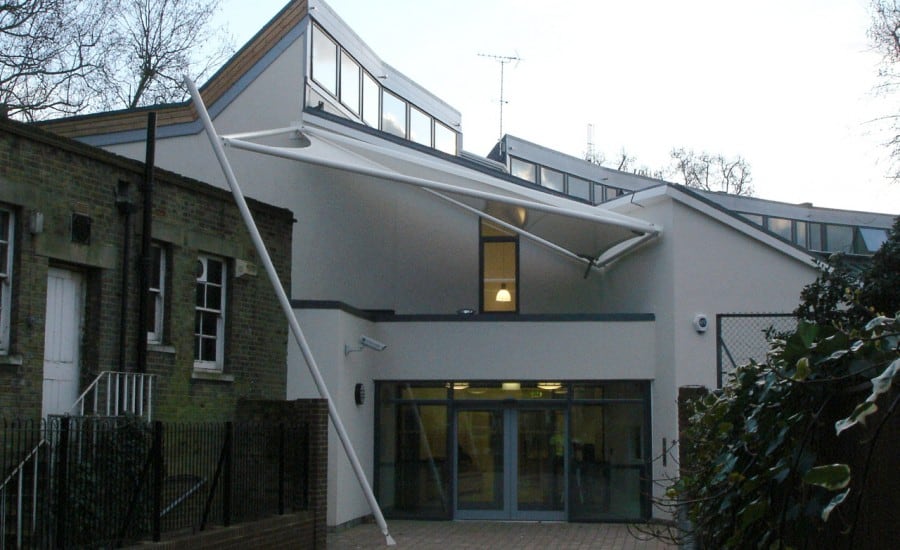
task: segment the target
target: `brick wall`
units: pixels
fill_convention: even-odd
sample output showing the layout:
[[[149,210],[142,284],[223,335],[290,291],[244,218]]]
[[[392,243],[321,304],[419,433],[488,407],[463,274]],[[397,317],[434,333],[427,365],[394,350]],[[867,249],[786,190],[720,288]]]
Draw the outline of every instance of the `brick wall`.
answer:
[[[240,401],[237,406],[236,421],[269,422],[308,422],[311,428],[310,443],[310,463],[308,501],[308,510],[312,515],[314,524],[305,528],[310,528],[314,531],[312,539],[316,542],[308,548],[325,548],[326,538],[328,435],[328,412],[326,400],[321,399],[302,399],[293,401]]]
[[[158,543],[143,543],[133,548],[159,548],[169,550],[191,550],[199,548],[234,549],[259,548],[289,548],[308,549],[325,548],[324,543],[319,543],[316,538],[315,520],[312,512],[300,512],[269,518],[256,522],[246,523],[225,528],[217,528],[195,534],[180,536]]]
[[[82,388],[103,370],[135,370],[137,361],[139,279],[143,164],[15,122],[0,119],[0,205],[15,212],[13,283],[9,353],[0,356],[0,416],[36,418],[41,415],[47,271],[56,265],[80,272],[86,283],[80,367]],[[164,341],[148,352],[148,372],[158,374],[154,416],[162,420],[231,420],[238,399],[285,399],[287,324],[229,192],[162,170],[156,170],[153,194],[153,239],[167,249],[168,268]],[[225,258],[231,275],[238,260],[251,266],[251,273],[238,278],[228,277],[224,369],[222,376],[199,376],[193,366],[193,346],[196,263],[200,252]],[[284,286],[289,286],[292,215],[289,210],[248,201]],[[70,222],[73,211],[91,217],[90,244],[74,244],[70,236]],[[129,220],[115,205],[120,181],[127,183],[134,208]],[[122,284],[125,273],[128,277],[126,333],[120,331]],[[28,221],[34,211],[44,214],[44,231],[38,234],[30,234]],[[122,269],[127,225],[131,238],[127,267]],[[120,343],[125,343],[125,364],[119,365]]]

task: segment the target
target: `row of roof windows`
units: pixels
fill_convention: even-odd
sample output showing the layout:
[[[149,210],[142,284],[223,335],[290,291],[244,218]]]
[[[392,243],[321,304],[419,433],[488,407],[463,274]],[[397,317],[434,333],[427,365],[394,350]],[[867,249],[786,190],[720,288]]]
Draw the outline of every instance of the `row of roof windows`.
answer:
[[[383,86],[318,25],[312,24],[312,52],[311,56],[312,78],[331,98],[335,100],[360,121],[369,126],[452,155],[457,155],[457,132]]]
[[[888,239],[887,229],[847,225],[819,223],[741,212],[741,216],[779,236],[786,240],[812,251],[823,252],[839,252],[853,254],[871,255]]]
[[[528,161],[516,157],[510,156],[510,171],[511,175],[573,197],[596,204],[613,199],[628,193],[626,190],[590,181],[579,177]]]

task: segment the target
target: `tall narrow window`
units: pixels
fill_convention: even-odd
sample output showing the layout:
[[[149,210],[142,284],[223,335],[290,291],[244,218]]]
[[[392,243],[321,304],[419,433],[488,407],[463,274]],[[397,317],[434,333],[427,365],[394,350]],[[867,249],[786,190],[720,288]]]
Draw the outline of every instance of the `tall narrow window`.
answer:
[[[518,238],[515,234],[482,219],[480,229],[481,251],[481,308],[483,312],[518,312]]]
[[[340,101],[355,114],[360,114],[360,67],[345,51],[341,50],[340,57]]]
[[[542,166],[540,169],[541,177],[541,186],[560,192],[565,192],[564,177],[563,173]]]
[[[380,102],[380,87],[373,77],[363,70],[362,91],[362,118],[365,124],[376,129],[379,127],[380,112],[379,108]]]
[[[536,168],[534,164],[511,156],[510,161],[510,174],[516,177],[532,182],[532,183],[536,181]]]
[[[320,29],[316,26],[313,26],[312,43],[312,78],[326,90],[333,95],[337,96],[338,52],[337,44]]]
[[[406,129],[406,103],[399,97],[383,89],[382,98],[382,131],[390,133],[404,138],[407,136]]]
[[[11,306],[12,280],[13,236],[14,217],[12,212],[0,206],[0,353],[5,354],[9,352],[10,313]]]
[[[147,342],[155,344],[163,343],[163,332],[165,308],[164,304],[166,289],[165,284],[166,264],[166,251],[160,244],[152,244],[152,270],[149,288],[148,311],[148,323]]]
[[[425,113],[412,105],[410,108],[410,132],[409,139],[415,142],[429,147],[432,145],[431,128],[431,118]]]
[[[448,154],[455,155],[457,154],[457,137],[455,132],[445,125],[435,120],[435,142],[434,147],[438,150]]]
[[[199,256],[197,265],[194,346],[195,367],[208,369],[223,370],[224,340],[226,282],[226,267],[223,260],[207,256]]]

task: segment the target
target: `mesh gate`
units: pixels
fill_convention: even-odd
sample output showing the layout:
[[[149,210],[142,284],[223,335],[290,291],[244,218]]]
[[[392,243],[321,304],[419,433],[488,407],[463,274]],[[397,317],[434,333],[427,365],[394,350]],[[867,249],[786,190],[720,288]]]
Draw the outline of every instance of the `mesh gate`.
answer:
[[[737,366],[748,363],[751,359],[760,362],[764,362],[769,347],[766,337],[766,330],[773,328],[781,333],[796,330],[797,321],[793,314],[787,313],[733,313],[731,314],[717,314],[716,319],[717,355],[717,385],[721,389],[725,374],[734,370]]]

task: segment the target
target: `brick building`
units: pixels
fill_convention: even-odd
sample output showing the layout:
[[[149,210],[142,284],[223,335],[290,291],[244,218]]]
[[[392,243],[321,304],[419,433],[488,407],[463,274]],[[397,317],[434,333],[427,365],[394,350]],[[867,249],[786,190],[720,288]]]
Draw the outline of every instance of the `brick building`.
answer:
[[[29,126],[3,119],[0,124],[0,410],[3,417],[33,418],[70,412],[77,396],[103,371],[138,371],[138,324],[144,164]],[[133,377],[131,391],[144,391],[143,409],[152,408],[153,418],[168,420],[220,420],[232,418],[237,399],[285,399],[287,325],[229,192],[162,170],[156,170],[152,199],[152,262],[148,312],[146,372],[153,375],[151,397],[149,377]],[[290,280],[292,212],[251,200],[250,207],[283,282]]]

